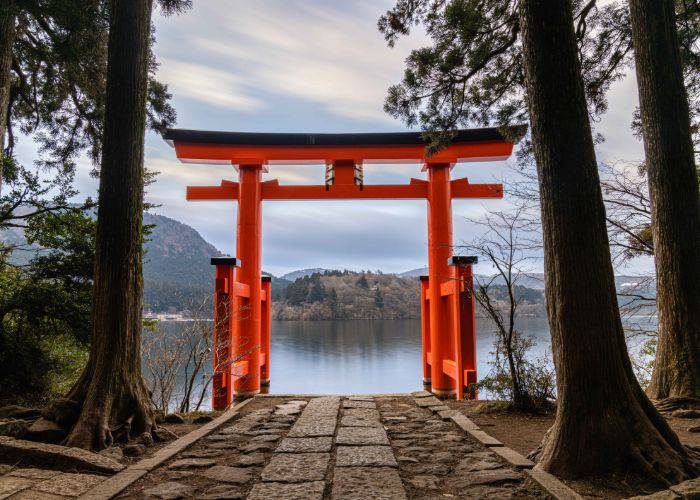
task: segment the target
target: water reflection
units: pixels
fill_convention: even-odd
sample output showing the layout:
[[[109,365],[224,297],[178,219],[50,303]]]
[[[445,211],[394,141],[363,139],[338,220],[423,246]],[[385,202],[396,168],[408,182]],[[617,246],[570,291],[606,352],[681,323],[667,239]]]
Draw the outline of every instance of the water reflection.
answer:
[[[404,392],[422,389],[421,346],[420,320],[369,320],[365,321],[281,321],[272,323],[272,367],[270,393],[335,393],[339,394]],[[493,327],[487,320],[479,320],[477,324],[477,350],[478,372],[480,379],[489,373],[490,353],[493,349]],[[546,319],[524,319],[518,325],[526,334],[533,335],[538,342],[532,352],[537,357],[549,351],[550,343]]]

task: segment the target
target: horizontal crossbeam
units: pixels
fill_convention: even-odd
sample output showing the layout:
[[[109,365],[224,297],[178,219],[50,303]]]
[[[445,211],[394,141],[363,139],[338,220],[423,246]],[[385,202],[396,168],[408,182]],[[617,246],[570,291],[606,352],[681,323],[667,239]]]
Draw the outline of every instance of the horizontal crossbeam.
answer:
[[[262,200],[317,200],[340,199],[426,199],[428,195],[428,182],[420,179],[412,179],[408,185],[333,185],[329,186],[321,185],[289,185],[283,186],[276,180],[272,180],[261,183]],[[471,184],[466,178],[450,181],[451,198],[456,199],[501,198],[503,194],[503,188],[501,184]],[[229,181],[222,181],[221,186],[191,186],[187,188],[187,200],[237,200],[239,191],[238,183]]]
[[[503,160],[511,156],[513,145],[523,133],[523,126],[465,130],[457,131],[451,138],[450,145],[429,156],[427,148],[428,144],[420,132],[353,134],[288,134],[244,133],[169,129],[164,137],[175,147],[178,159],[187,162],[219,162],[237,165],[256,164],[300,164],[327,163],[339,160],[351,160],[368,163],[423,163],[427,161],[438,163]]]

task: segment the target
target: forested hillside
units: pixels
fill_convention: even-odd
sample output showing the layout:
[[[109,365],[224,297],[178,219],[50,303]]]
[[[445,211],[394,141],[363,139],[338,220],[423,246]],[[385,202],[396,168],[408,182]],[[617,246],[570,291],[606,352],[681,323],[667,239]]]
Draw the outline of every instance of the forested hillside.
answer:
[[[324,271],[299,278],[282,289],[273,294],[273,318],[279,320],[377,319],[404,319],[420,317],[420,283],[417,278],[377,273],[360,273],[348,271]],[[520,316],[544,316],[544,299],[542,291],[517,286],[516,295],[521,301],[519,312]],[[504,305],[507,298],[505,287],[496,285],[491,287],[491,295],[495,303]],[[481,316],[482,312],[477,307],[477,315]]]
[[[402,278],[395,275],[387,274],[359,273],[347,271],[325,271],[321,273],[316,273],[298,279],[273,296],[273,318],[282,320],[291,319],[313,320],[336,319],[401,319],[418,317],[420,312],[419,293],[419,280]]]
[[[210,257],[222,254],[214,246],[205,241],[195,229],[178,221],[159,215],[144,213],[144,224],[151,226],[151,232],[144,246],[145,250],[143,273],[144,273],[144,302],[146,307],[156,311],[179,311],[193,307],[198,304],[212,293],[214,273],[214,269],[210,264]]]

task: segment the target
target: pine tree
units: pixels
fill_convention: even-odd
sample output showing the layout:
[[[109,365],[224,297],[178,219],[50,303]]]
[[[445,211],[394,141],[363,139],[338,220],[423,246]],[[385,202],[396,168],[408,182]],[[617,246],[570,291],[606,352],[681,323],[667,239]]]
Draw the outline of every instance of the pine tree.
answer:
[[[362,274],[360,278],[357,280],[356,284],[360,287],[365,289],[369,289],[369,284],[366,278],[365,274]]]
[[[331,289],[328,295],[329,306],[334,317],[337,318],[339,314],[339,306],[337,293],[335,288],[331,288]]]
[[[0,157],[12,158],[19,134],[28,135],[39,145],[39,161],[44,178],[50,171],[57,177],[56,181],[71,182],[76,158],[87,151],[95,166],[100,164],[105,107],[104,102],[106,79],[109,0],[0,0]],[[161,130],[175,122],[175,111],[169,103],[170,96],[166,86],[155,79],[157,64],[152,54],[149,67],[148,108],[148,126],[155,130]],[[160,5],[165,14],[187,8],[191,0],[161,0]],[[0,194],[4,194],[2,174],[0,170]],[[9,206],[17,201],[2,196]]]
[[[374,300],[375,306],[379,309],[383,309],[384,307],[384,303],[382,295],[380,290],[378,286],[376,289],[375,287]]]
[[[317,276],[312,285],[309,292],[308,297],[308,302],[311,303],[322,302],[326,297],[326,291],[318,276]]]

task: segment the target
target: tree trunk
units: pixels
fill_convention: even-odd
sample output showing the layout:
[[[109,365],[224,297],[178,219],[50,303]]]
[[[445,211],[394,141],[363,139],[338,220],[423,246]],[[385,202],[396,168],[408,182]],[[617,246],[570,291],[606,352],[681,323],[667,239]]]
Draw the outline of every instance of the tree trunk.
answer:
[[[649,391],[650,397],[667,404],[671,401],[700,404],[700,216],[697,181],[690,127],[689,108],[685,90],[675,22],[674,2],[670,0],[630,0],[630,10],[646,159],[652,215],[652,229],[657,280],[657,302],[659,325],[657,355]]]
[[[646,397],[635,379],[627,351],[617,303],[604,209],[573,26],[571,1],[521,0],[520,7],[524,64],[533,143],[539,178],[544,247],[547,307],[557,379],[558,401],[556,419],[537,454],[543,468],[563,477],[572,478],[613,473],[634,474],[665,484],[678,482],[695,474],[697,470],[677,437]]]
[[[130,0],[112,0],[110,13],[104,146],[101,166],[92,312],[93,327],[89,360],[82,376],[66,397],[81,404],[82,410],[67,439],[67,445],[100,450],[111,443],[116,428],[124,439],[152,431],[154,427],[153,412],[141,370],[142,291],[142,220],[144,185],[144,169],[143,162],[150,32],[152,1]]]
[[[0,0],[0,195],[2,194],[3,178],[2,158],[4,153],[5,143],[5,136],[7,132],[7,125],[9,117],[9,109],[11,82],[12,50],[15,37],[15,21],[16,17],[14,0]]]

